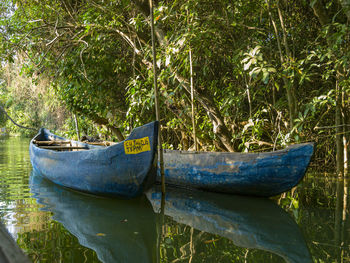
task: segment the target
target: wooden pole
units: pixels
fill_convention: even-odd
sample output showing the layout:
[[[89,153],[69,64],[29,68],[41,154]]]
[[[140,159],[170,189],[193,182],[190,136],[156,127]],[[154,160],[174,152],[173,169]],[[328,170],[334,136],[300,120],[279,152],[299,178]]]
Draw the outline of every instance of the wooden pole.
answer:
[[[73,114],[75,123],[75,127],[78,139],[79,142],[80,140],[80,132],[77,118],[76,114]]]
[[[198,151],[198,148],[196,136],[196,126],[195,119],[194,102],[194,92],[193,75],[193,71],[192,58],[192,54],[191,47],[189,51],[190,67],[190,75],[191,93],[191,98],[192,116],[193,136],[195,149],[195,151]]]
[[[340,178],[344,176],[344,153],[343,138],[341,134],[343,130],[342,126],[341,125],[343,124],[342,119],[341,109],[342,105],[342,100],[341,96],[342,92],[342,88],[339,84],[339,72],[337,75],[338,79],[336,81],[336,96],[335,115],[336,137],[336,170],[337,174]]]
[[[156,120],[160,122],[160,115],[159,96],[157,83],[156,54],[155,43],[154,22],[153,4],[153,0],[149,0],[150,10],[151,35],[152,43],[153,66],[154,78],[154,86],[155,100]],[[158,152],[159,162],[161,174],[161,189],[163,196],[165,193],[165,184],[164,165],[162,145],[161,131],[160,124],[159,122],[158,139]]]
[[[346,112],[346,94],[345,90],[342,90],[342,108],[344,112],[342,112],[343,130],[343,144],[344,154],[343,152],[344,160],[344,175],[347,175],[348,173],[348,135],[347,137],[348,127],[346,126],[350,126],[346,124],[348,120]]]

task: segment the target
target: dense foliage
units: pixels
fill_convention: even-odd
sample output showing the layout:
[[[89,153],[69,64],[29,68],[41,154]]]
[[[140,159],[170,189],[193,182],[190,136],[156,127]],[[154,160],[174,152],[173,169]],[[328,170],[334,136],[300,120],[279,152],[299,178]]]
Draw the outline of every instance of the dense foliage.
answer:
[[[338,161],[337,171],[342,171],[347,156],[349,117],[349,33],[350,9],[347,0],[280,1],[262,0],[238,1],[220,0],[216,1],[202,0],[165,0],[155,2],[155,19],[157,47],[157,60],[161,98],[161,111],[164,142],[167,147],[187,149],[193,146],[190,87],[191,67],[192,62],[196,115],[197,139],[201,149],[208,150],[241,151],[256,151],[268,148],[274,149],[292,142],[317,141],[319,146],[315,161],[322,162],[328,167]],[[102,127],[120,139],[134,127],[154,119],[154,101],[152,59],[148,0],[112,0],[96,1],[92,0],[14,1],[5,0],[0,5],[0,55],[3,65],[16,61],[21,57],[22,72],[36,80],[48,79],[47,91],[54,90],[56,98],[71,112]],[[1,85],[8,85],[5,77]]]

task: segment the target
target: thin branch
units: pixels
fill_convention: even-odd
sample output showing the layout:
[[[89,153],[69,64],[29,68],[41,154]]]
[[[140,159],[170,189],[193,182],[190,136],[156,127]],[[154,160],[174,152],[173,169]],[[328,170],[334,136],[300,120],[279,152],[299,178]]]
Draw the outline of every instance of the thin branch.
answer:
[[[72,19],[72,20],[76,22],[75,18],[74,17],[70,11],[68,6],[67,5],[64,0],[60,0],[60,1],[63,5],[67,12]]]
[[[4,112],[4,113],[7,117],[12,123],[20,128],[31,130],[35,131],[39,130],[34,128],[28,127],[26,127],[16,123],[9,115],[4,108],[0,105],[0,110]]]
[[[330,126],[316,127],[318,126],[314,127],[314,130],[328,129],[332,129],[342,127],[350,127],[350,124],[339,124],[341,125]]]
[[[266,32],[266,29],[257,27],[249,26],[242,23],[237,23],[237,25],[244,27],[250,30],[254,30]]]
[[[45,45],[48,46],[55,42],[60,36],[57,30],[58,20],[57,18],[54,30],[56,35],[56,37],[48,43]]]
[[[85,44],[85,47],[81,50],[80,55],[80,59],[82,64],[83,70],[83,74],[84,76],[88,81],[89,82],[91,83],[91,81],[88,77],[86,71],[85,65],[83,59],[83,54],[84,52],[89,46],[87,42],[81,39],[85,36],[83,36],[78,40],[77,41],[77,42],[81,42]]]

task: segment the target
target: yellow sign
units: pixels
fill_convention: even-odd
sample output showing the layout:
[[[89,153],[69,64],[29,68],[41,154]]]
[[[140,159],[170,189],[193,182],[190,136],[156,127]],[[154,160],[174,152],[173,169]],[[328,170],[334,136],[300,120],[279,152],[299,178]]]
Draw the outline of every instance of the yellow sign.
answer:
[[[151,150],[150,146],[149,137],[145,137],[143,138],[137,139],[124,141],[124,144],[125,154],[137,154],[142,152],[149,151]]]

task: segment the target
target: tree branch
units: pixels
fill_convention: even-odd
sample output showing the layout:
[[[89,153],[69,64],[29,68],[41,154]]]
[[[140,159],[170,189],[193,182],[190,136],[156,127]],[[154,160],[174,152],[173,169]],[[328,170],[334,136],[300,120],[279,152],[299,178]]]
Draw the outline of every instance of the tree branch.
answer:
[[[31,130],[36,131],[37,131],[39,130],[34,128],[28,127],[26,127],[16,123],[9,115],[4,108],[0,105],[0,110],[4,112],[4,113],[7,117],[12,123],[20,128]]]

